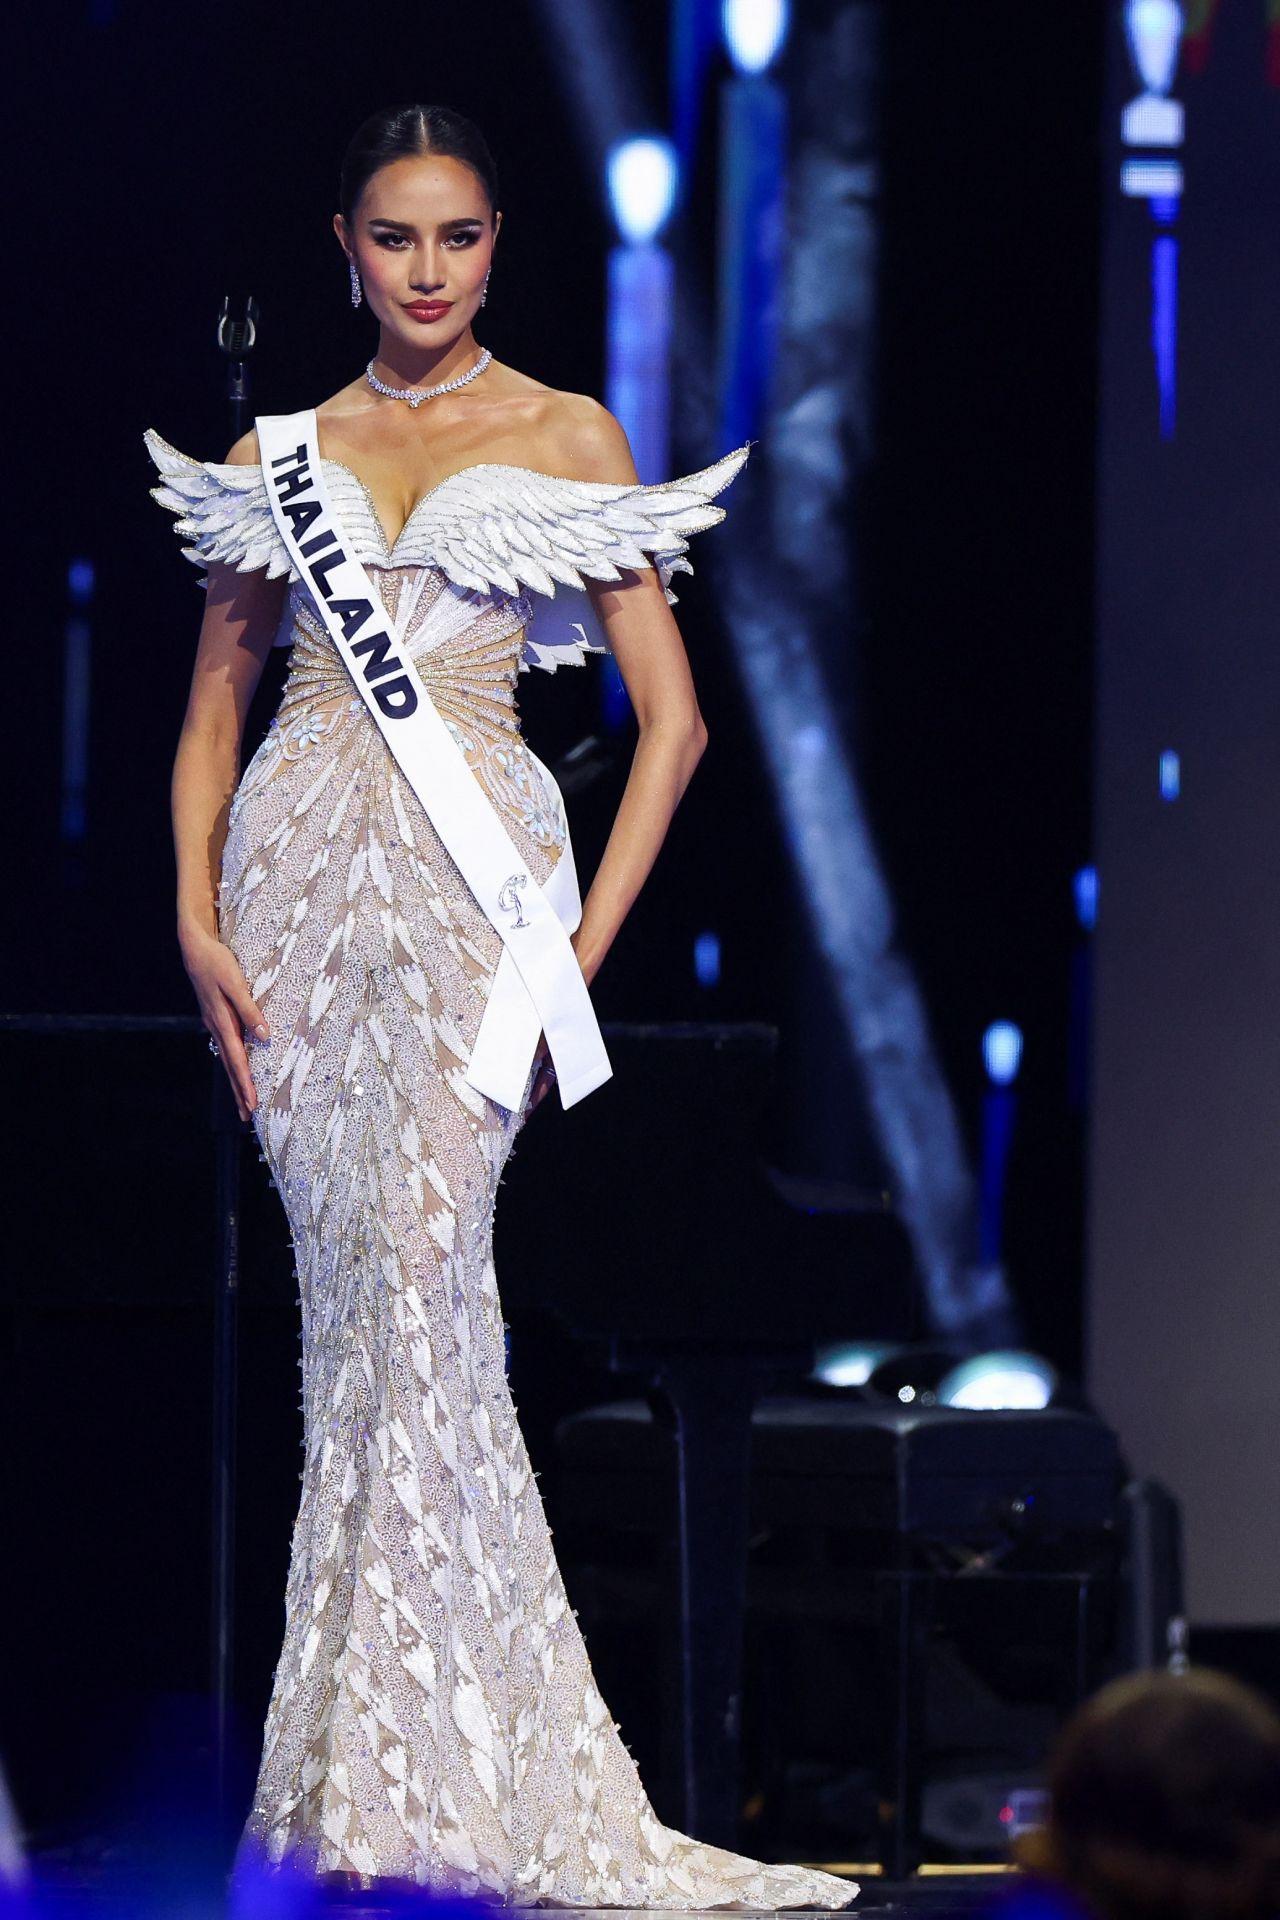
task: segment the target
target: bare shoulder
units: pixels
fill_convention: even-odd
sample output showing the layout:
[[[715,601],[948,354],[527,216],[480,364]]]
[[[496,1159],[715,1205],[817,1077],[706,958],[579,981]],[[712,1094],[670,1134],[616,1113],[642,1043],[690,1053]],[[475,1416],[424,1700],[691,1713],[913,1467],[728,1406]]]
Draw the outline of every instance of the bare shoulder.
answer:
[[[335,392],[317,403],[313,410],[319,418],[339,423],[369,411],[374,397],[363,373]]]
[[[260,464],[260,453],[256,430],[251,429],[235,442],[226,455],[223,464],[245,465]]]
[[[639,479],[625,429],[607,407],[590,395],[549,391],[544,406],[544,436],[553,470],[569,478],[614,483],[638,483]]]
[[[520,459],[538,470],[569,478],[635,484],[639,479],[624,428],[608,409],[591,395],[555,389],[504,363],[494,362],[488,370],[494,381],[490,391],[503,438],[522,444]]]
[[[319,417],[338,418],[356,412],[362,399],[367,401],[370,392],[362,378],[351,382],[345,387],[319,403],[314,410]],[[229,449],[223,464],[246,465],[260,464],[261,456],[256,428],[251,428]]]

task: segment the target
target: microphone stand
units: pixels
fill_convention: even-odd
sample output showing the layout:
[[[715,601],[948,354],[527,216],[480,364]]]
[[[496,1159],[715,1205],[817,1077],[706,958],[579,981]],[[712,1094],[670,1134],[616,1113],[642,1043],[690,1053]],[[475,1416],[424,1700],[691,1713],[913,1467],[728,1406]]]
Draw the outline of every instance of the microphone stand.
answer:
[[[249,383],[247,361],[256,343],[259,314],[258,304],[251,294],[247,299],[243,318],[233,318],[230,313],[230,297],[224,295],[217,328],[217,341],[219,348],[228,358],[227,379],[227,397],[231,405],[233,437],[238,439],[246,431]]]
[[[217,1831],[226,1836],[230,1784],[230,1733],[234,1661],[235,1510],[238,1318],[240,1275],[240,1183],[242,1124],[225,1069],[213,1060],[211,1122],[214,1139],[217,1254],[215,1271],[211,1531],[211,1668],[213,1763]],[[226,384],[234,441],[246,431],[249,401],[249,357],[256,342],[259,309],[252,295],[246,299],[243,317],[232,317],[229,296],[224,296],[217,326],[217,345],[227,359]]]

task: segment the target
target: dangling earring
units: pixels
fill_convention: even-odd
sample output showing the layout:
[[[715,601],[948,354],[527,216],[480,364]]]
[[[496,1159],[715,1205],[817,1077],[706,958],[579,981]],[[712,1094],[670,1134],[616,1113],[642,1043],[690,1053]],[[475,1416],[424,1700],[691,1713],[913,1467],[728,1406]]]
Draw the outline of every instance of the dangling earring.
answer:
[[[483,307],[486,302],[489,279],[492,269],[492,263],[486,272],[486,276],[479,305]]]
[[[353,307],[357,307],[361,304],[362,292],[359,275],[354,261],[349,258],[349,266],[351,285],[351,301]]]

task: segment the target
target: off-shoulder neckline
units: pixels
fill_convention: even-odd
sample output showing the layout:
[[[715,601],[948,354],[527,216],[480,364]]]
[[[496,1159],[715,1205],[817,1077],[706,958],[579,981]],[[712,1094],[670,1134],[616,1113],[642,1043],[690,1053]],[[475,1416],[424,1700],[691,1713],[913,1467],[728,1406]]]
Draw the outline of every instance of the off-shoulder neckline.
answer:
[[[363,493],[388,558],[392,558],[405,539],[419,512],[452,482],[474,474],[496,471],[517,473],[527,477],[575,487],[615,487],[620,492],[631,491],[644,486],[642,481],[612,482],[594,481],[547,472],[516,463],[489,461],[472,462],[437,482],[416,500],[394,540],[389,541],[368,482],[346,462],[324,453],[319,444],[320,425],[317,410],[310,408],[317,448],[322,465],[334,467],[347,474]]]
[[[405,540],[418,514],[447,486],[470,475],[491,471],[518,473],[526,477],[574,487],[615,489],[618,494],[645,489],[646,483],[639,480],[622,482],[597,481],[547,472],[516,463],[492,461],[474,462],[446,476],[415,501],[403,525],[393,541],[389,541],[368,483],[347,463],[326,454],[319,448],[319,423],[317,409],[310,408],[321,464],[335,467],[347,474],[363,493],[379,535],[386,557],[391,560]]]
[[[530,477],[568,485],[621,484],[625,490],[629,483],[597,483],[575,480],[568,476],[548,474],[534,469],[510,463],[492,462],[476,462],[457,470],[434,485],[415,502],[395,539],[389,542],[368,482],[345,462],[321,453],[320,457],[322,466],[334,467],[348,475],[363,494],[387,556],[392,557],[403,542],[418,514],[444,488],[459,479],[477,473],[496,470],[514,472]],[[261,463],[245,463],[260,467]]]
[[[598,481],[551,473],[514,463],[492,461],[472,463],[443,478],[416,500],[394,541],[389,542],[368,483],[348,463],[320,452],[321,465],[336,468],[347,475],[363,494],[387,561],[392,562],[419,514],[444,489],[460,479],[488,471],[516,473],[528,478],[576,488],[602,489],[614,496],[630,492],[662,491],[678,484],[676,480],[656,483]],[[197,462],[193,464],[246,473],[261,472],[261,462]],[[716,467],[737,452],[749,451],[755,440],[749,439],[708,464]]]

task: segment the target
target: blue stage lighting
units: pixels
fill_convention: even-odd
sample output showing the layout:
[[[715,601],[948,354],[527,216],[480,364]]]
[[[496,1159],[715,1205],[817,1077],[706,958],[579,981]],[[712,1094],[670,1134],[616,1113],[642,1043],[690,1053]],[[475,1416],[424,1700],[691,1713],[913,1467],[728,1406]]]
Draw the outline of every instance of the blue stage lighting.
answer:
[[[1184,178],[1181,164],[1175,159],[1161,158],[1153,159],[1139,158],[1124,160],[1121,170],[1121,190],[1126,197],[1145,199],[1154,203],[1179,204],[1184,187]]]
[[[637,136],[614,144],[606,158],[606,176],[614,219],[623,238],[634,246],[654,241],[672,210],[676,192],[679,171],[672,143],[656,136]]]
[[[995,1351],[967,1358],[948,1372],[935,1389],[939,1404],[955,1408],[979,1410],[1042,1409],[1050,1405],[1058,1385],[1058,1377],[1051,1364],[1033,1353],[1018,1351]]]
[[[994,1085],[1004,1087],[1011,1085],[1016,1078],[1020,1066],[1023,1047],[1023,1036],[1020,1028],[1008,1021],[998,1021],[989,1026],[983,1037],[983,1055],[987,1073]]]
[[[751,74],[764,72],[776,56],[786,36],[789,23],[789,8],[786,0],[723,0],[722,21],[725,44],[738,72]]]
[[[68,595],[72,602],[78,605],[83,605],[90,599],[93,593],[96,579],[94,563],[86,558],[75,558],[68,563],[67,582]]]
[[[898,1349],[892,1345],[883,1343],[843,1342],[822,1345],[817,1350],[811,1377],[836,1387],[859,1387],[867,1384],[876,1368]]]
[[[721,949],[719,936],[711,931],[705,931],[696,937],[694,945],[694,970],[698,984],[704,987],[711,987],[719,984],[721,976]]]
[[[1123,10],[1125,34],[1132,64],[1142,86],[1138,96],[1126,104],[1122,117],[1122,135],[1126,145],[1149,147],[1171,147],[1183,144],[1185,133],[1184,105],[1171,94],[1177,78],[1180,48],[1185,26],[1180,0],[1128,0]]]
[[[1160,755],[1159,772],[1159,781],[1161,797],[1170,803],[1180,796],[1180,756],[1176,751],[1166,750]]]
[[[1096,867],[1086,866],[1078,870],[1073,878],[1073,891],[1077,916],[1080,926],[1087,931],[1091,931],[1096,927],[1098,899],[1098,876]]]

